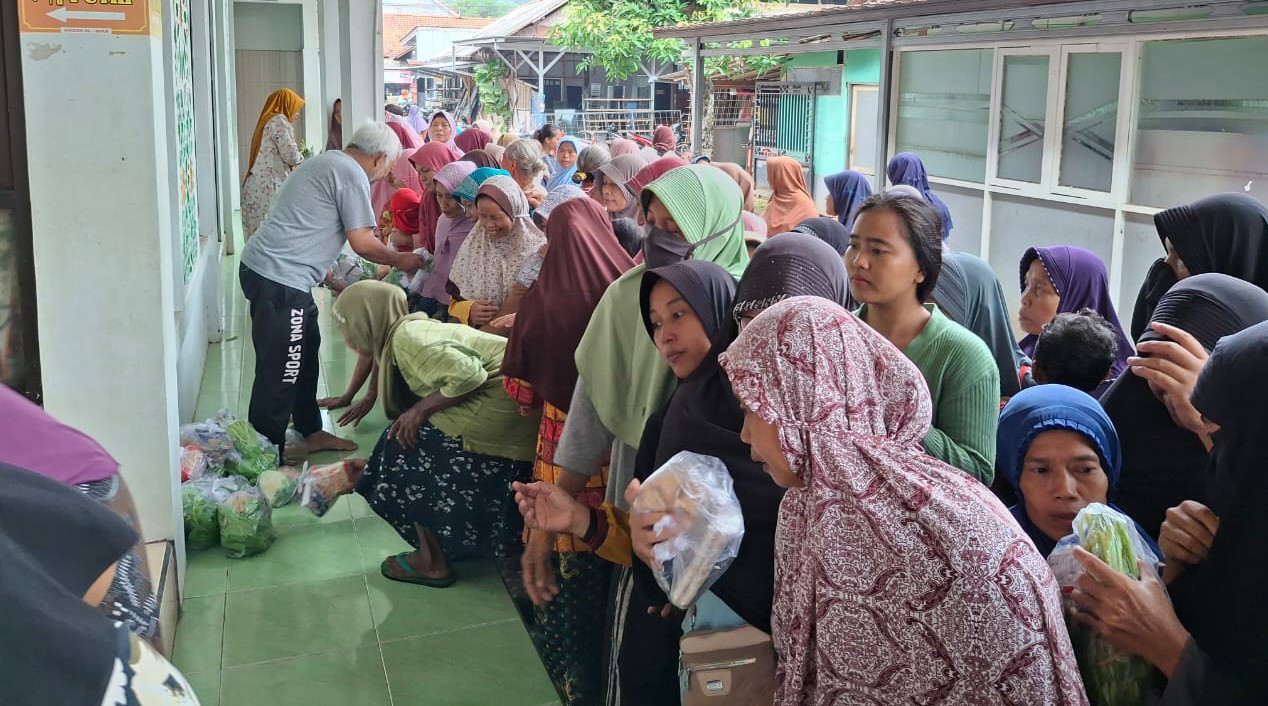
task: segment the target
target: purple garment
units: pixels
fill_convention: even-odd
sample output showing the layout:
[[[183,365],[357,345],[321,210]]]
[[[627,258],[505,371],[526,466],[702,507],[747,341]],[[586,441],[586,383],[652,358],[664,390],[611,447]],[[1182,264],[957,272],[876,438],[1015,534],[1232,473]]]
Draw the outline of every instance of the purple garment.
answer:
[[[0,463],[23,469],[68,484],[79,484],[110,478],[118,472],[119,465],[101,445],[85,434],[58,421],[41,408],[6,386],[0,385],[0,459]]]
[[[919,157],[911,152],[900,152],[891,159],[887,166],[887,175],[891,183],[895,185],[904,184],[911,186],[916,189],[938,210],[942,220],[942,238],[944,242],[948,240],[953,227],[953,221],[948,207],[931,189],[926,169]]]
[[[1118,332],[1119,350],[1108,381],[1115,379],[1127,368],[1126,359],[1135,353],[1133,347],[1119,320],[1109,294],[1107,269],[1101,259],[1091,251],[1075,246],[1031,247],[1023,256],[1020,263],[1021,288],[1024,292],[1026,273],[1033,261],[1039,259],[1060,298],[1057,313],[1072,313],[1088,307],[1101,315]],[[1025,354],[1033,357],[1037,335],[1027,335],[1019,344]]]
[[[436,241],[432,273],[424,283],[420,292],[422,296],[430,298],[447,305],[452,299],[445,289],[450,273],[459,250],[475,224],[465,214],[454,219],[441,214],[436,227]]]
[[[856,209],[873,193],[866,176],[856,171],[847,170],[824,177],[825,184],[831,196],[838,220],[851,231]]]
[[[412,129],[417,133],[421,134],[427,129],[427,121],[422,118],[417,105],[411,104],[409,107],[406,119]]]

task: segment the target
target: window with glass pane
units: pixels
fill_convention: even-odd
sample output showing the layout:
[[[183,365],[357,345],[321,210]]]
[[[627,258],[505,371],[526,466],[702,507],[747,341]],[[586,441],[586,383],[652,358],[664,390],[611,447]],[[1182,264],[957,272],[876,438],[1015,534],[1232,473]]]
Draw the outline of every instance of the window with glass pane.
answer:
[[[1162,208],[1190,202],[1200,196],[1225,191],[1243,191],[1268,202],[1268,102],[1268,72],[1260,70],[1268,53],[1268,36],[1229,39],[1160,41],[1144,43],[1139,84],[1140,90],[1132,174],[1131,202]]]
[[[1005,56],[1004,61],[997,171],[998,178],[1037,183],[1042,179],[1043,156],[1048,90],[1049,56]]]
[[[905,52],[901,54],[899,74],[899,100],[896,118],[896,151],[909,151],[919,155],[931,175],[976,182],[984,182],[989,130],[990,91],[993,63],[993,50],[989,49]]]
[[[1067,68],[1060,176],[1059,185],[1107,192],[1111,189],[1118,113],[1121,53],[1075,53],[1069,55]]]

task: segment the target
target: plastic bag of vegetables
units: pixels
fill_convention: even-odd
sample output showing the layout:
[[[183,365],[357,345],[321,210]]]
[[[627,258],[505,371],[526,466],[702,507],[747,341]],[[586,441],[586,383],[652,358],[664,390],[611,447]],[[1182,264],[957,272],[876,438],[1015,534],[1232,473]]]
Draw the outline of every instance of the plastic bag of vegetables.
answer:
[[[278,469],[265,471],[261,473],[257,481],[257,486],[271,506],[275,508],[283,506],[292,501],[296,495],[299,481],[299,472],[291,466],[284,466]]]
[[[179,428],[179,442],[182,447],[200,450],[203,454],[209,467],[217,469],[236,462],[239,457],[233,441],[226,430],[227,422],[223,416],[183,425]]]
[[[337,463],[310,468],[304,473],[301,481],[302,495],[301,503],[319,517],[327,513],[340,496],[352,492],[360,475],[356,466],[347,460]]]
[[[225,478],[211,476],[205,476],[182,485],[182,496],[184,527],[187,544],[190,548],[199,549],[210,548],[220,542],[219,505],[236,491],[249,487],[249,483],[238,475]]]
[[[271,508],[258,488],[247,487],[232,494],[219,505],[220,545],[230,558],[242,558],[261,553],[270,547],[275,539],[275,535],[271,520]]]
[[[1141,537],[1134,522],[1127,516],[1103,504],[1093,502],[1078,513],[1073,524],[1075,534],[1061,540],[1049,556],[1049,563],[1062,589],[1063,596],[1069,594],[1083,570],[1073,553],[1074,546],[1081,546],[1117,571],[1136,579],[1140,578],[1138,559],[1144,559],[1156,577],[1159,558]],[[1087,625],[1069,620],[1069,631],[1089,699],[1092,706],[1143,706],[1149,702],[1154,669],[1148,661],[1113,647]]]
[[[277,448],[266,438],[261,435],[245,420],[234,420],[227,425],[226,430],[241,458],[236,465],[235,470],[254,484],[262,472],[278,468]]]

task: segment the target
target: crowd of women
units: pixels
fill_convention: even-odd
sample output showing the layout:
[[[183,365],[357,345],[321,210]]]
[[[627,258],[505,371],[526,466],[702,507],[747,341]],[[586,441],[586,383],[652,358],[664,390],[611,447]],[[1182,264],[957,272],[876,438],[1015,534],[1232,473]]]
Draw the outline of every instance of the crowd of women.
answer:
[[[703,683],[682,669],[680,643],[748,628],[762,638],[737,649],[775,662],[772,682],[751,682],[724,703],[829,704],[1084,704],[1090,702],[1069,632],[1077,625],[1154,667],[1154,699],[1167,704],[1268,703],[1268,580],[1262,559],[1268,489],[1256,467],[1268,447],[1262,368],[1268,364],[1268,208],[1244,194],[1219,194],[1158,213],[1159,255],[1136,301],[1129,337],[1114,310],[1105,265],[1092,251],[1065,245],[1031,247],[1019,261],[1020,312],[1011,319],[1000,280],[982,259],[955,250],[952,211],[934,192],[918,155],[902,152],[888,164],[889,187],[874,195],[866,176],[848,171],[826,177],[826,217],[821,215],[800,166],[788,157],[767,160],[767,202],[743,166],[675,154],[671,138],[644,149],[628,139],[588,145],[549,125],[523,139],[437,114],[385,117],[405,149],[372,191],[385,242],[432,256],[425,284],[417,291],[370,278],[340,289],[332,317],[360,364],[346,393],[320,402],[354,423],[381,401],[392,423],[359,469],[355,489],[414,549],[381,562],[387,578],[439,590],[456,583],[463,559],[494,558],[563,704],[668,704],[698,698]],[[633,510],[645,480],[682,450],[719,458],[730,475],[746,531],[734,562],[689,611],[673,607],[655,579],[657,545],[674,539],[663,514]],[[1131,517],[1150,556],[1135,579],[1077,548],[1078,578],[1060,586],[1046,559],[1094,502]],[[256,142],[269,136],[299,108],[284,94],[262,116]]]

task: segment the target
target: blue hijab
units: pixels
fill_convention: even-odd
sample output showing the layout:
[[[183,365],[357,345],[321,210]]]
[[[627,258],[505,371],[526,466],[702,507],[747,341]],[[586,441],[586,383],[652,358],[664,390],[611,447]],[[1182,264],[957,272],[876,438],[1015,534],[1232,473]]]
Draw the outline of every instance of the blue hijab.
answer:
[[[486,167],[482,167],[477,169],[464,179],[457,189],[453,190],[452,196],[461,201],[474,202],[480,185],[489,178],[500,175],[511,176],[507,170]]]
[[[846,227],[847,231],[851,230],[856,210],[866,199],[872,195],[872,189],[866,176],[856,171],[848,170],[825,176],[824,182],[833,200],[833,205],[839,221]]]
[[[1111,420],[1097,401],[1088,394],[1067,386],[1051,384],[1038,386],[1023,390],[1013,397],[1001,413],[997,436],[997,463],[1004,478],[1011,486],[1020,501],[1009,510],[1045,557],[1054,549],[1057,542],[1043,533],[1029,518],[1020,486],[1020,481],[1025,455],[1034,439],[1044,431],[1067,430],[1082,434],[1095,448],[1108,479],[1106,501],[1114,499],[1120,477],[1122,460],[1118,436]],[[1137,524],[1138,532],[1160,559],[1162,554],[1147,532]],[[1112,509],[1122,510],[1107,502]]]
[[[547,191],[551,191],[558,187],[563,186],[573,185],[572,178],[577,170],[577,165],[575,160],[572,167],[564,168],[560,167],[556,159],[555,164],[556,169],[551,171],[553,175],[546,184]],[[560,141],[560,145],[567,143],[572,145],[576,153],[579,155],[583,148],[581,141],[572,136],[565,136]]]
[[[948,207],[931,189],[926,169],[919,157],[911,152],[902,152],[895,155],[889,162],[887,168],[887,176],[893,185],[906,184],[916,189],[938,210],[942,220],[942,237],[944,242],[948,240],[953,226],[953,221]]]

